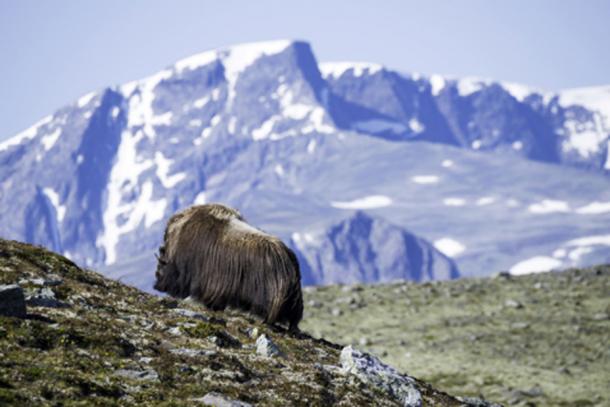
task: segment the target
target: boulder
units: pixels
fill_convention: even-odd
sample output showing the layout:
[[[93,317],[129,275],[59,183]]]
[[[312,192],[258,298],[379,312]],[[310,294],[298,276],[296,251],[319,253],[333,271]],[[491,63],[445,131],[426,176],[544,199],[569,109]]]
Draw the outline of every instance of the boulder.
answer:
[[[374,386],[393,397],[405,407],[422,407],[423,401],[414,379],[408,376],[401,374],[391,367],[383,363],[374,356],[355,350],[351,346],[347,346],[341,351],[340,360],[342,371],[346,374],[350,374],[356,376],[363,382]]]
[[[0,315],[8,316],[12,317],[25,318],[27,314],[26,311],[26,304],[23,289],[17,285],[0,285]]]

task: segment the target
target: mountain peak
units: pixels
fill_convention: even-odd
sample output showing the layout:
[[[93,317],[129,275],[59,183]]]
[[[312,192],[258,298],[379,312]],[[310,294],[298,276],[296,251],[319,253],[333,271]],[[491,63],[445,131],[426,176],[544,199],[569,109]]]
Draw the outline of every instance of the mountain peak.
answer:
[[[273,41],[269,41],[240,44],[206,51],[180,60],[173,65],[179,71],[187,69],[191,70],[210,63],[216,60],[221,59],[227,70],[237,73],[243,70],[257,59],[265,55],[271,55],[280,53],[295,43],[295,41],[289,40],[277,40]]]

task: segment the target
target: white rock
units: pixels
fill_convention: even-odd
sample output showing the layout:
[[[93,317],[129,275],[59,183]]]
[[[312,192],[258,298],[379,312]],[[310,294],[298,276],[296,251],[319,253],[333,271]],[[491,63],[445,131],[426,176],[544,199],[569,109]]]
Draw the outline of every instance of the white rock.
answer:
[[[342,349],[340,357],[340,361],[343,373],[354,375],[364,382],[371,384],[384,391],[393,397],[406,407],[422,407],[423,401],[414,379],[408,376],[399,374],[394,368],[383,363],[374,356],[355,350],[350,345]]]

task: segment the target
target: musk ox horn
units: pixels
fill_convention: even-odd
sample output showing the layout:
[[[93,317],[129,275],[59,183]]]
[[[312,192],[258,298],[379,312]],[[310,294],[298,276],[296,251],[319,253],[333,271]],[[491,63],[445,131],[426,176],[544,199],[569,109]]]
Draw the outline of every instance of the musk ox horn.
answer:
[[[205,204],[191,207],[174,215],[169,219],[164,235],[164,243],[159,250],[155,289],[180,298],[190,297],[217,311],[230,307],[238,308],[259,315],[268,323],[287,323],[291,329],[296,329],[302,317],[303,307],[300,272],[296,256],[282,241],[249,225],[237,210],[219,204]]]

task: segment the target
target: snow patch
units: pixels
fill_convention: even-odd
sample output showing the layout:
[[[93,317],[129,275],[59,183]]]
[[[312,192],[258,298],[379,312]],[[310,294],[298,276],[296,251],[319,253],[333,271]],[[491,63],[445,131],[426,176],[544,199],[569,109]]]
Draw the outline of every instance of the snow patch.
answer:
[[[455,163],[451,160],[447,159],[445,160],[443,160],[441,164],[443,168],[449,168],[453,166],[454,164]]]
[[[431,92],[433,96],[438,96],[444,87],[445,87],[446,83],[445,79],[442,76],[438,75],[432,75],[429,80],[430,82],[431,88]]]
[[[510,269],[510,273],[514,275],[521,275],[533,273],[544,272],[556,269],[562,266],[562,262],[555,258],[544,256],[537,256],[520,262],[514,265]]]
[[[605,128],[610,128],[610,103],[608,102],[610,99],[610,86],[602,86],[598,87],[589,87],[564,90],[559,93],[559,104],[564,107],[567,107],[573,105],[580,105],[592,110],[599,112],[603,117]]]
[[[477,206],[486,206],[491,204],[495,202],[496,200],[496,198],[494,197],[488,196],[486,197],[482,197],[477,200],[476,203]]]
[[[51,188],[43,188],[43,192],[55,208],[58,223],[62,222],[65,216],[66,210],[66,206],[60,204],[59,195]]]
[[[51,133],[42,137],[41,140],[41,144],[43,144],[45,151],[49,151],[54,145],[59,138],[62,132],[60,128],[57,128]]]
[[[175,69],[179,72],[186,70],[193,70],[202,66],[208,65],[210,63],[218,59],[217,51],[207,51],[200,53],[180,60],[174,64]]]
[[[542,91],[534,90],[524,85],[516,83],[508,82],[500,82],[500,85],[519,102],[523,102],[528,96],[534,93],[543,93]]]
[[[459,242],[453,239],[446,237],[434,241],[435,248],[447,256],[453,258],[457,257],[461,254],[466,250],[466,246]]]
[[[307,151],[309,154],[313,154],[315,151],[317,145],[316,140],[312,139],[313,140],[310,140],[307,146]]]
[[[162,115],[156,116],[153,109],[153,104],[155,97],[154,90],[161,81],[168,79],[172,74],[171,70],[165,70],[135,83],[135,87],[132,83],[125,85],[120,88],[122,93],[129,98],[129,108],[127,120],[127,127],[143,126],[143,130],[146,136],[153,139],[156,135],[156,133],[153,126],[160,125],[169,125],[171,121],[172,113],[168,111]]]
[[[116,106],[114,106],[111,110],[111,117],[114,119],[116,119],[118,116],[120,112],[120,108]]]
[[[591,236],[575,239],[569,241],[564,245],[569,246],[590,246],[597,245],[610,246],[610,235],[594,235],[596,236]]]
[[[159,179],[164,187],[168,189],[173,187],[180,182],[186,178],[186,173],[182,172],[171,175],[169,175],[170,168],[173,161],[168,159],[160,152],[155,152],[155,163],[157,167],[156,174]]]
[[[210,100],[208,96],[205,96],[205,97],[198,99],[193,102],[193,105],[194,107],[199,109],[204,107],[209,101]]]
[[[457,80],[457,89],[460,96],[464,97],[477,92],[481,90],[483,87],[488,85],[491,81],[487,79],[478,78],[474,77],[465,77]]]
[[[543,214],[561,212],[569,212],[570,208],[568,203],[564,201],[554,200],[544,200],[538,203],[532,204],[528,207],[528,212],[536,214]]]
[[[77,104],[78,108],[82,108],[89,104],[91,100],[95,97],[96,93],[95,92],[91,92],[84,95],[78,99]]]
[[[411,177],[411,181],[418,184],[435,184],[439,182],[439,177],[435,175],[418,175]]]
[[[302,233],[295,232],[291,234],[291,238],[298,248],[302,248],[308,246],[318,246],[320,242],[318,238],[314,234],[306,232]]]
[[[522,141],[516,141],[512,143],[512,148],[517,151],[521,151],[523,149],[523,145]]]
[[[97,239],[98,246],[104,249],[106,256],[106,265],[113,264],[116,260],[116,247],[121,235],[128,233],[135,229],[144,218],[146,225],[150,225],[161,218],[166,204],[164,199],[152,202],[153,185],[149,180],[139,188],[138,180],[141,173],[151,168],[155,163],[151,160],[141,160],[138,156],[137,145],[145,136],[143,131],[139,130],[134,133],[127,129],[121,133],[121,140],[110,175],[110,179],[107,188],[107,200],[103,217],[104,229]]]
[[[462,198],[458,198],[453,197],[449,198],[445,198],[442,203],[446,206],[454,206],[456,207],[463,206],[466,204],[466,200]]]
[[[230,134],[235,134],[237,119],[237,118],[233,116],[233,117],[230,118],[227,127],[227,129]]]
[[[331,206],[341,209],[371,209],[385,207],[389,206],[393,203],[392,199],[384,195],[372,195],[350,201],[332,201]]]
[[[262,123],[262,124],[259,128],[252,130],[252,138],[255,140],[260,140],[268,138],[270,135],[276,122],[280,121],[280,116],[272,116],[271,118]]]
[[[235,87],[238,76],[257,60],[262,57],[280,53],[291,45],[291,41],[285,40],[278,40],[280,41],[261,42],[237,45],[217,52],[223,62],[225,77],[228,83],[228,104],[230,106],[235,96]]]
[[[207,197],[205,191],[201,191],[203,192],[198,193],[193,202],[193,205],[202,205],[207,203]]]
[[[471,145],[472,149],[477,150],[479,150],[481,148],[482,144],[483,143],[479,140],[474,140]]]
[[[8,139],[0,143],[0,151],[6,150],[10,147],[21,144],[23,141],[34,138],[37,134],[39,128],[51,122],[54,117],[50,115],[45,117],[27,129]]]
[[[600,214],[610,212],[610,202],[600,202],[594,201],[594,202],[576,209],[575,212],[579,214],[591,215],[592,214]]]
[[[422,133],[425,130],[425,126],[416,118],[411,118],[408,123],[408,125],[412,132],[416,134]]]
[[[279,177],[283,177],[285,174],[283,166],[280,164],[276,164],[274,168],[274,171]]]
[[[188,125],[191,127],[200,127],[203,123],[201,119],[193,119],[189,121]]]

